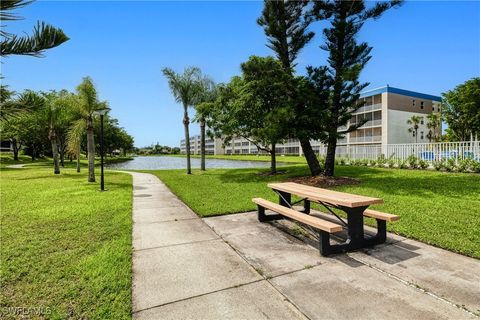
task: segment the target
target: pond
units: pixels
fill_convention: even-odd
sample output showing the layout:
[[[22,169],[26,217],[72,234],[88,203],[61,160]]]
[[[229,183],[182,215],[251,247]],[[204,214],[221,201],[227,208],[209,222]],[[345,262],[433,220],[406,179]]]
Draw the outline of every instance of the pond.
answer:
[[[176,169],[186,169],[186,157],[160,156],[137,156],[132,160],[108,165],[107,167],[113,169],[147,170]],[[267,168],[270,166],[270,162],[256,161],[242,161],[234,160],[212,159],[206,158],[206,168],[256,168],[263,167]],[[191,158],[191,162],[192,168],[200,168],[200,158]],[[277,166],[281,165],[278,162]]]

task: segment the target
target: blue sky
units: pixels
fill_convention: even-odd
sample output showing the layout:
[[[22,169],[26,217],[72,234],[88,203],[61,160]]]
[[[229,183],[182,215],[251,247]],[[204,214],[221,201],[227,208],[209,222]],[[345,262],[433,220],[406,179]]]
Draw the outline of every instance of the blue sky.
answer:
[[[239,72],[239,65],[251,55],[267,55],[272,54],[265,45],[266,41],[262,29],[255,24],[262,8],[262,2],[172,2],[150,1],[145,2],[115,1],[39,1],[18,11],[26,19],[19,21],[9,21],[6,30],[10,32],[29,32],[36,20],[43,20],[63,29],[71,40],[59,47],[46,52],[45,58],[21,57],[7,57],[1,66],[4,83],[17,92],[27,88],[37,90],[64,89],[73,90],[84,76],[90,75],[96,84],[101,99],[109,101],[113,114],[135,139],[136,146],[145,146],[154,143],[176,146],[183,135],[182,108],[173,99],[161,71],[166,65],[179,71],[190,65],[198,66],[217,82],[226,82]],[[404,4],[401,8],[387,12],[381,19],[367,23],[359,38],[373,46],[372,58],[362,75],[362,80],[370,82],[369,89],[385,85],[437,95],[472,77],[480,75],[480,2],[412,1]],[[318,34],[299,56],[297,72],[302,74],[306,65],[324,65],[326,54],[318,48],[323,41],[321,30],[324,25],[317,23],[310,28]],[[199,133],[198,124],[191,124],[191,134]]]

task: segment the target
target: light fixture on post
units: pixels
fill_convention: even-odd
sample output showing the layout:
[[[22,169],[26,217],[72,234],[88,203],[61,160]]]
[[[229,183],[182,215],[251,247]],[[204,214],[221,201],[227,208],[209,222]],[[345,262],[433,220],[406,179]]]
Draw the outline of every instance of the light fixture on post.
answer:
[[[98,110],[94,111],[94,114],[100,116],[100,145],[101,165],[101,191],[105,191],[104,184],[104,116],[109,110],[110,112],[110,108],[105,108]]]

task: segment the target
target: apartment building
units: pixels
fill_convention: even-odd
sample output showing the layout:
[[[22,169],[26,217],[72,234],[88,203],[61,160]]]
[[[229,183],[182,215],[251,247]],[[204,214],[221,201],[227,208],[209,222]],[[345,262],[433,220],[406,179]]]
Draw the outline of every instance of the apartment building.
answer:
[[[338,130],[344,130],[351,124],[366,120],[365,124],[360,128],[348,134],[338,141],[338,152],[343,154],[342,150],[353,147],[359,150],[376,146],[380,147],[387,144],[420,143],[429,142],[428,136],[429,130],[427,126],[427,115],[433,112],[441,112],[441,97],[388,86],[366,91],[361,94],[360,99],[364,101],[364,105],[354,113],[347,126],[342,127]],[[209,151],[213,154],[250,154],[265,153],[259,149],[245,138],[236,138],[222,148],[222,139],[217,139]],[[298,139],[288,139],[282,144],[277,145],[276,150],[278,154],[301,155],[302,151]],[[409,126],[406,121],[413,116],[419,116],[421,120],[418,129],[418,136],[416,137],[408,130]],[[311,141],[312,147],[316,153],[324,153],[325,146],[320,141]],[[196,144],[191,143],[192,153],[200,150],[199,138],[191,137]],[[185,149],[183,139],[182,141],[182,153]],[[437,134],[442,131],[439,127]]]
[[[205,142],[205,153],[208,155],[219,155],[224,154],[223,140],[218,138],[211,138],[207,136]],[[190,137],[190,148],[191,154],[199,155],[201,152],[201,140],[200,135],[194,135]],[[186,153],[185,139],[182,139],[180,143],[180,149],[182,154]]]

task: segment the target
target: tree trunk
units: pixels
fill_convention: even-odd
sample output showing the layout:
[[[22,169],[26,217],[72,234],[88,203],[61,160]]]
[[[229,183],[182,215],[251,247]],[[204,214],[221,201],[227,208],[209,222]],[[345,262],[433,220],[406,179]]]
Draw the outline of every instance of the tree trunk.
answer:
[[[65,153],[65,148],[64,144],[60,138],[59,140],[59,147],[60,159],[60,163],[62,167],[64,167]]]
[[[186,154],[187,160],[187,174],[191,174],[191,167],[190,152],[190,148],[189,129],[189,122],[188,111],[188,107],[185,103],[184,106],[184,116],[183,123],[184,123],[185,139]]]
[[[321,174],[321,170],[322,170],[318,159],[315,154],[311,146],[309,139],[302,138],[301,137],[300,142],[302,149],[302,151],[305,157],[310,170],[312,176],[316,176]]]
[[[201,118],[203,119],[200,119],[200,125],[201,143],[201,170],[204,171],[206,170],[205,165],[205,151],[206,153],[205,146],[205,119]]]
[[[94,135],[93,120],[90,116],[87,120],[87,142],[88,164],[88,182],[95,182],[95,152]]]
[[[80,173],[80,160],[81,148],[79,144],[76,157],[76,172]]]
[[[335,156],[336,147],[337,141],[336,137],[333,135],[331,135],[328,140],[327,151],[327,153],[325,163],[325,168],[324,175],[329,177],[334,176]]]
[[[53,157],[54,169],[54,174],[60,174],[59,160],[59,156],[57,143],[56,138],[54,135],[51,139],[51,144]]]
[[[18,152],[19,152],[18,148],[17,141],[16,139],[12,139],[11,142],[13,146],[13,159],[14,161],[18,161],[19,160],[18,157]]]
[[[273,174],[277,173],[276,166],[276,144],[274,143],[272,143],[271,152],[270,151],[271,157],[271,165],[270,169],[271,174]]]
[[[31,149],[32,153],[31,158],[32,161],[35,161],[36,157],[36,149],[35,144],[32,144]]]

